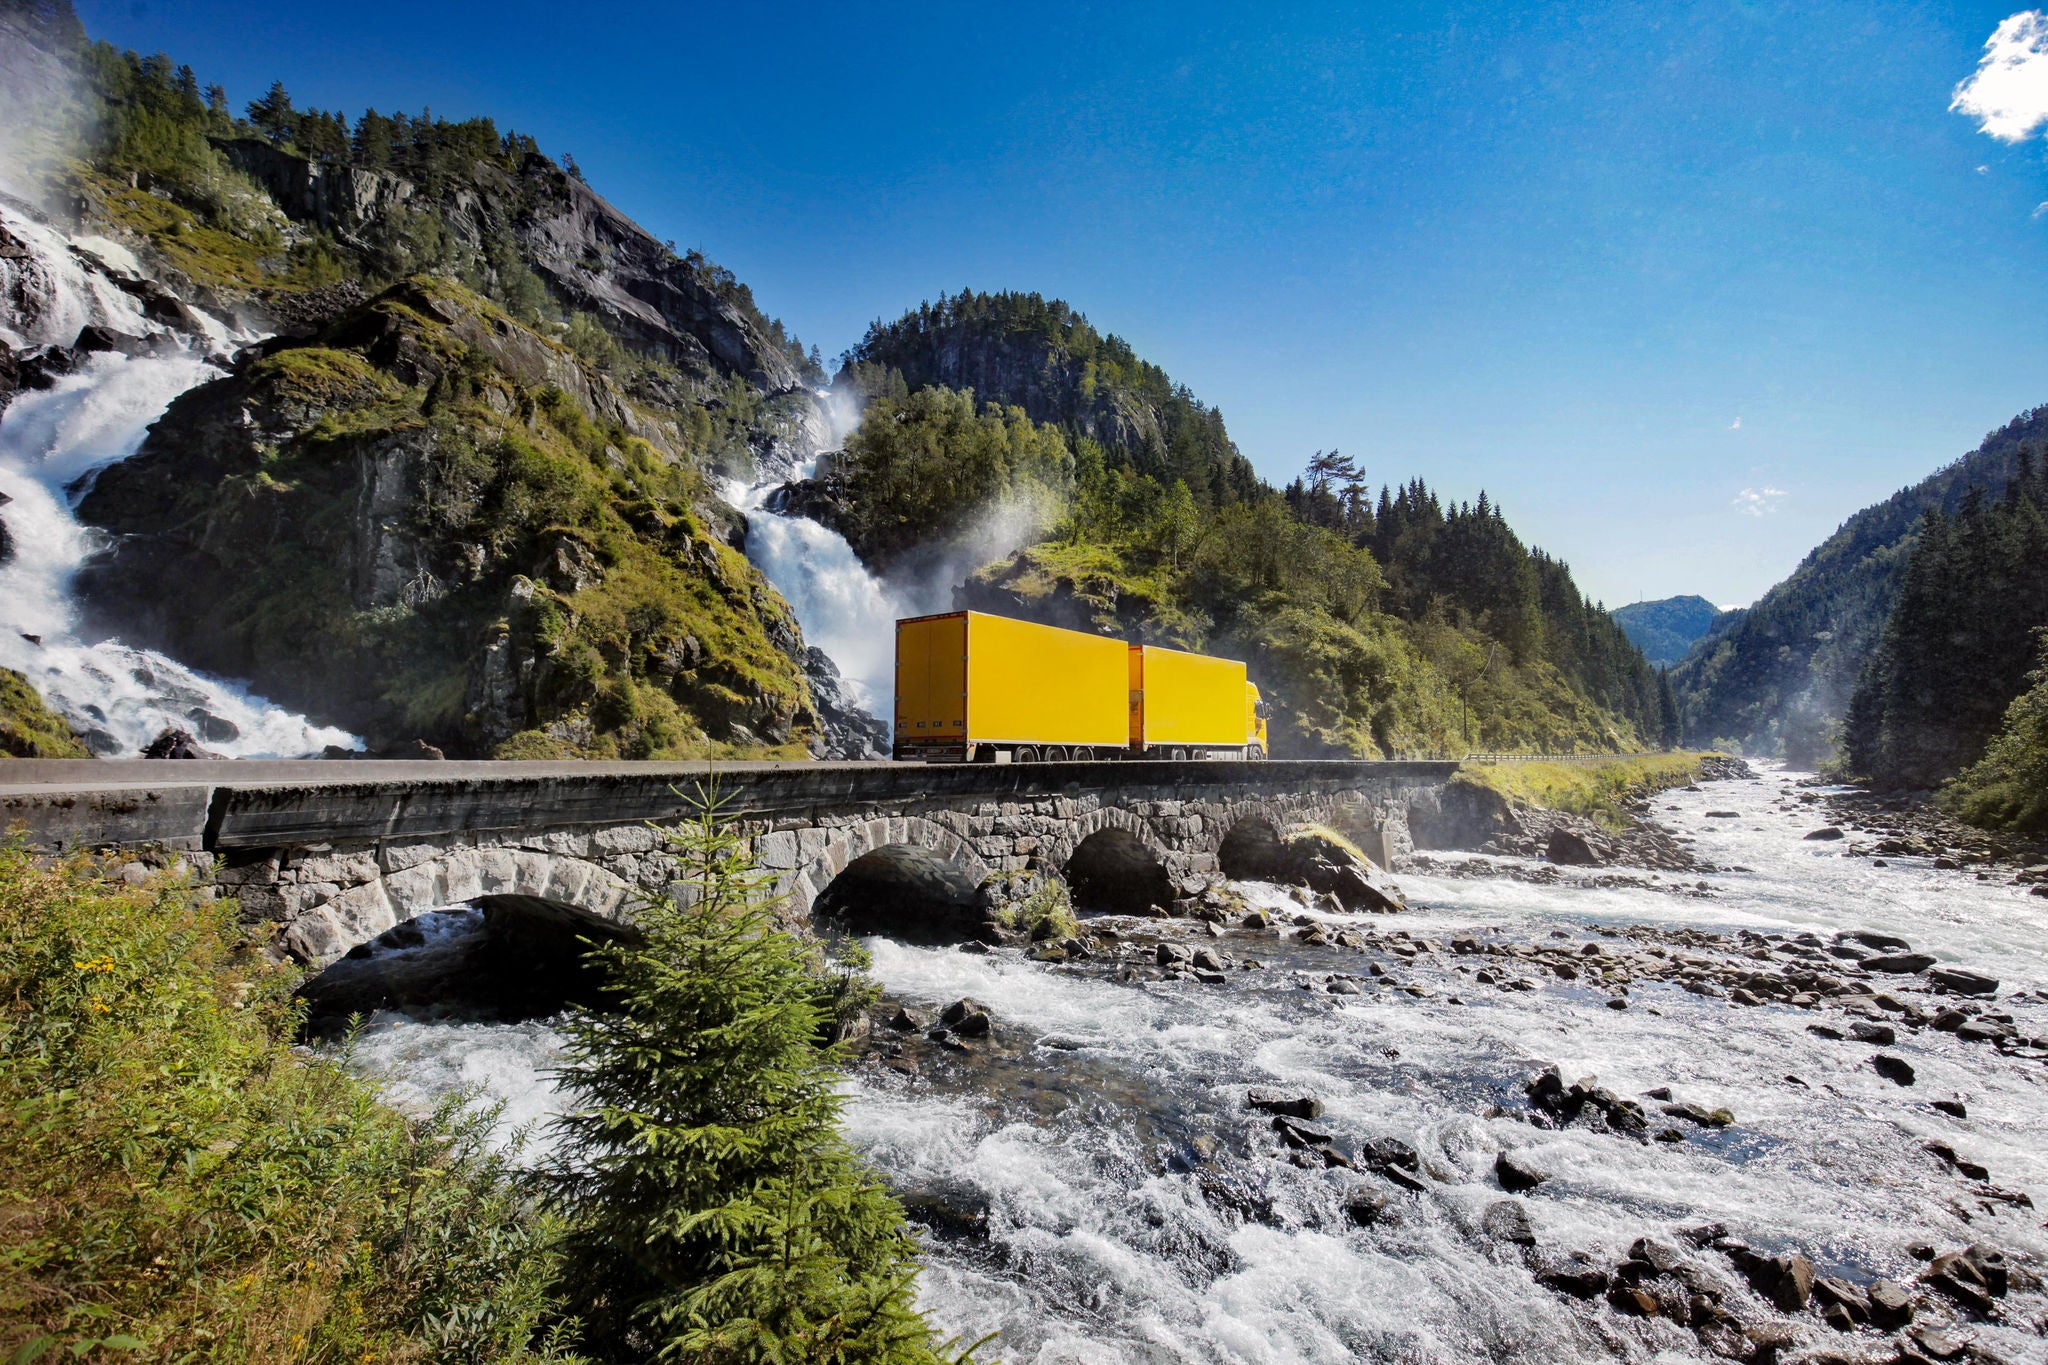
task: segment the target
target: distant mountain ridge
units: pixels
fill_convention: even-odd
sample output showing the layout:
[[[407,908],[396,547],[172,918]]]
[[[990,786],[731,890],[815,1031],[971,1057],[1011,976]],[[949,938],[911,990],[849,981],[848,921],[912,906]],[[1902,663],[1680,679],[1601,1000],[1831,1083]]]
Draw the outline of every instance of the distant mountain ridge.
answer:
[[[1688,743],[1729,741],[1749,752],[1777,756],[1797,765],[1816,765],[1833,757],[1838,727],[1865,663],[1890,613],[1923,516],[1931,508],[1957,513],[1973,486],[1998,497],[2018,472],[2021,446],[2048,450],[2048,405],[2021,414],[1986,436],[1978,448],[1921,481],[1854,515],[1803,560],[1791,575],[1742,613],[1731,613],[1671,671]]]
[[[1680,661],[1695,642],[1709,633],[1722,611],[1711,602],[1696,595],[1683,595],[1664,599],[1637,602],[1615,609],[1611,613],[1628,637],[1654,666],[1668,667]]]

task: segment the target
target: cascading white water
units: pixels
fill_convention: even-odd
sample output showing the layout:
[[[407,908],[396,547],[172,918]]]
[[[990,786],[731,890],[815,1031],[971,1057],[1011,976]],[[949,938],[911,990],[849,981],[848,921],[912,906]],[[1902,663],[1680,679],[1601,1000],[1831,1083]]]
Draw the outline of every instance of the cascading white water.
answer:
[[[1559,978],[1516,993],[1475,982],[1472,958],[1370,956],[1417,993],[1381,986],[1356,997],[1299,989],[1291,967],[1364,973],[1360,954],[1228,933],[1218,949],[1269,963],[1216,984],[1119,981],[1105,969],[1051,967],[1010,948],[981,956],[872,938],[876,974],[891,994],[924,1009],[967,994],[990,1007],[997,1038],[972,1057],[927,1062],[915,1078],[863,1069],[852,1082],[846,1131],[894,1187],[986,1211],[986,1235],[931,1240],[920,1299],[945,1334],[1003,1334],[993,1353],[1010,1362],[1554,1362],[1715,1360],[1693,1332],[1667,1319],[1633,1318],[1541,1288],[1514,1249],[1483,1232],[1495,1152],[1513,1146],[1550,1175],[1520,1200],[1541,1246],[1618,1260],[1635,1239],[1717,1219],[1756,1248],[1804,1250],[1826,1276],[1916,1278],[1909,1242],[1992,1243],[2027,1258],[2048,1255],[2037,1214],[1980,1203],[1922,1144],[1947,1141],[2009,1189],[2048,1189],[2042,1064],[1929,1029],[1886,1046],[1918,1069],[1918,1086],[1902,1090],[1869,1066],[1872,1047],[1808,1030],[1843,1017],[1781,1005],[1745,1006],[1639,981],[1624,1012],[1607,1008],[1607,991]],[[1880,930],[2004,982],[1999,1002],[2025,1035],[2048,1034],[2048,904],[2017,887],[1899,857],[1888,867],[1803,838],[1813,815],[1782,809],[1790,778],[1775,774],[1668,796],[1663,816],[1717,866],[1704,897],[1643,877],[1616,886],[1591,873],[1540,886],[1508,878],[1520,860],[1475,858],[1499,877],[1402,876],[1413,912],[1390,919],[1309,913],[1278,887],[1246,885],[1250,899],[1352,928],[1401,928],[1444,944],[1457,933],[1535,944],[1633,925],[1720,932]],[[413,1103],[479,1082],[528,1123],[563,1104],[546,1077],[559,1038],[543,1024],[425,1022],[385,1013],[357,1044],[356,1062],[401,1082]],[[1355,1227],[1341,1208],[1352,1172],[1288,1166],[1262,1116],[1244,1111],[1247,1085],[1275,1085],[1320,1096],[1327,1126],[1358,1138],[1398,1137],[1422,1154],[1425,1192],[1395,1196],[1391,1219]],[[1734,1110],[1736,1125],[1669,1143],[1528,1124],[1521,1083],[1544,1062],[1629,1095],[1668,1085],[1678,1100]],[[1966,1326],[1996,1359],[2038,1359],[2032,1294],[1997,1321]],[[1875,1346],[1802,1317],[1800,1329],[1814,1345]],[[1966,1098],[1967,1119],[1934,1110],[1928,1100]]]
[[[738,494],[736,503],[748,517],[746,554],[790,604],[809,644],[823,650],[855,687],[861,705],[887,720],[893,686],[895,620],[917,613],[900,595],[870,573],[840,533],[809,518],[783,515],[766,509],[763,501],[774,485],[761,485]]]
[[[73,241],[22,213],[0,206],[0,227],[30,251],[26,257],[0,258],[0,340],[13,347],[68,343],[88,324],[131,337],[163,337],[150,354],[97,353],[45,390],[21,392],[0,416],[0,491],[11,500],[0,513],[14,542],[14,556],[0,568],[0,665],[18,670],[105,756],[133,756],[167,727],[196,732],[208,749],[233,757],[299,756],[336,746],[360,749],[360,742],[341,729],[319,726],[230,682],[204,676],[154,651],[83,636],[72,592],[76,572],[101,539],[73,516],[76,495],[99,469],[132,455],[173,398],[220,373],[199,352],[146,319],[139,304],[73,249]],[[133,267],[110,242],[90,245],[117,268]],[[212,343],[232,340],[216,319],[202,319]]]

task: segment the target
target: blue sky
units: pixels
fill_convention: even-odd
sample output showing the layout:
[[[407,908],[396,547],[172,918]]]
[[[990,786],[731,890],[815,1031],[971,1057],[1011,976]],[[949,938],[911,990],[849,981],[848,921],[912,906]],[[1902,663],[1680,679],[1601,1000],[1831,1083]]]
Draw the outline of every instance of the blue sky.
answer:
[[[1332,445],[1360,459],[1376,482],[1419,475],[1457,499],[1490,491],[1525,538],[1569,560],[1588,591],[1612,604],[1693,591],[1725,604],[1751,601],[1850,513],[1956,457],[2020,410],[2048,401],[2048,170],[2038,137],[1994,138],[1949,103],[2013,8],[2000,5],[1665,4],[1455,6],[432,4],[275,5],[213,0],[78,0],[94,35],[189,62],[241,105],[281,78],[301,105],[489,115],[577,158],[594,186],[653,231],[728,264],[802,339],[836,355],[875,320],[959,287],[1033,289],[1065,298],[1221,409],[1242,449],[1275,481]],[[2045,61],[1989,87],[1997,129],[2016,136],[2048,101]]]

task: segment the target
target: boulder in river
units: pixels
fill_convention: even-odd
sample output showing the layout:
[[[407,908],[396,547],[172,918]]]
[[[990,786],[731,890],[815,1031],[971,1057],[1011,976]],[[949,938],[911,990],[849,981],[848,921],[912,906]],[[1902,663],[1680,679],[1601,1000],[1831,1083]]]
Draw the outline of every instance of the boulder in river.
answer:
[[[1915,1084],[1916,1077],[1913,1067],[1903,1059],[1892,1054],[1878,1053],[1872,1057],[1872,1066],[1879,1074],[1901,1086],[1909,1087]]]
[[[1247,1092],[1246,1103],[1248,1107],[1274,1115],[1302,1119],[1316,1119],[1324,1111],[1321,1102],[1312,1096],[1263,1088],[1252,1088]]]
[[[1489,1205],[1482,1216],[1481,1225],[1483,1231],[1496,1241],[1524,1247],[1534,1247],[1536,1238],[1525,1208],[1520,1200],[1504,1199]]]
[[[1903,952],[1910,951],[1911,946],[1908,941],[1898,936],[1871,930],[1854,930],[1838,935],[1838,939],[1845,939],[1879,951],[1894,951]]]
[[[1500,1152],[1495,1161],[1495,1175],[1503,1190],[1514,1193],[1531,1189],[1544,1182],[1549,1177],[1517,1153],[1511,1150]]]
[[[970,997],[962,997],[946,1007],[940,1014],[940,1023],[955,1034],[964,1037],[986,1036],[991,1030],[992,1021],[985,1008]]]
[[[1860,965],[1866,970],[1894,974],[1914,974],[1924,972],[1935,964],[1936,958],[1926,953],[1896,952],[1866,958]]]
[[[1988,995],[1995,994],[2000,984],[1997,979],[1972,971],[1951,967],[1935,967],[1926,972],[1930,983],[1956,993],[1970,995]]]
[[[1811,831],[1802,837],[1808,841],[1831,841],[1840,840],[1845,837],[1843,829],[1833,826],[1828,826]]]
[[[1576,866],[1598,866],[1604,861],[1584,835],[1560,826],[1552,830],[1545,847],[1545,857],[1553,864]]]
[[[165,729],[141,751],[141,758],[184,760],[217,759],[225,756],[202,748],[192,734],[187,731],[173,727]]]

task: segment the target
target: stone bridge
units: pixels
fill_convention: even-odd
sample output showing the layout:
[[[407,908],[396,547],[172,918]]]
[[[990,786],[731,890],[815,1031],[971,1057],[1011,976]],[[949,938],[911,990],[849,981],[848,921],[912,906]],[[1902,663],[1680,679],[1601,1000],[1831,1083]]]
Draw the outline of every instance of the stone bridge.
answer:
[[[246,920],[275,922],[284,952],[321,967],[420,913],[466,902],[512,906],[585,924],[625,924],[640,897],[668,890],[683,872],[664,832],[685,818],[698,789],[712,788],[785,899],[789,921],[875,895],[942,909],[1009,898],[1044,877],[1064,877],[1082,903],[1129,909],[1170,899],[1245,860],[1290,825],[1314,821],[1342,832],[1387,866],[1410,850],[1409,808],[1432,809],[1454,762],[1102,762],[983,766],[882,763],[520,763],[9,760],[0,770],[0,819],[47,852],[109,847],[156,848],[183,856],[220,894],[237,896]]]

